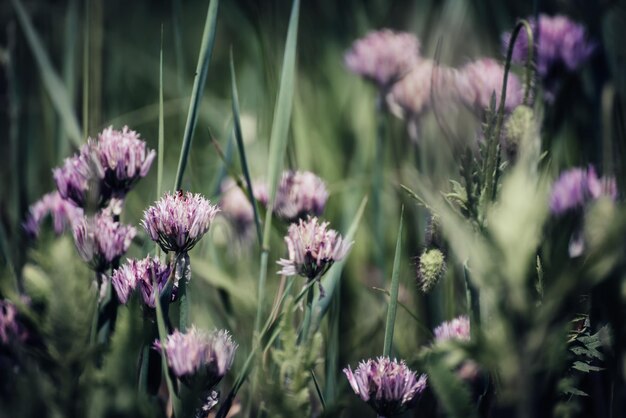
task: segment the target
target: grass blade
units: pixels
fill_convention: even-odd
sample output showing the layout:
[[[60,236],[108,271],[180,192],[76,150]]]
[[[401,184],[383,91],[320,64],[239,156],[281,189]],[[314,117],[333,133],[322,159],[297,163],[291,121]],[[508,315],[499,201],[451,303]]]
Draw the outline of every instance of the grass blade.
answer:
[[[397,308],[399,287],[399,277],[400,261],[401,245],[403,222],[404,207],[402,207],[399,226],[395,253],[391,281],[391,286],[389,304],[387,314],[384,342],[383,356],[389,357],[391,353]]]
[[[162,191],[163,168],[164,162],[164,113],[163,82],[163,26],[161,26],[161,45],[160,50],[159,73],[159,115],[158,138],[158,151],[157,156],[158,160],[157,169],[157,198],[161,197]]]
[[[237,144],[240,158],[240,162],[247,186],[248,197],[253,208],[255,223],[259,245],[262,245],[263,241],[259,215],[257,204],[254,194],[246,157],[243,138],[240,121],[240,115],[238,94],[232,50],[230,51],[230,63],[232,90],[232,106],[234,129],[235,137]]]
[[[54,69],[39,36],[33,26],[29,16],[23,6],[21,0],[11,0],[21,27],[24,33],[30,48],[33,54],[43,81],[44,86],[56,111],[57,111],[64,125],[65,130],[70,139],[78,148],[82,143],[81,129],[77,119],[67,90],[60,77]]]
[[[76,53],[76,48],[78,36],[78,0],[70,0],[68,3],[65,20],[63,59],[62,75],[64,84],[67,90],[70,102],[74,107],[75,101],[75,90],[76,77],[75,73]],[[59,163],[68,152],[67,134],[62,123],[59,123],[55,137],[55,160]]]
[[[184,134],[180,157],[176,177],[174,189],[177,190],[181,188],[184,173],[187,163],[193,135],[197,122],[199,110],[207,76],[216,34],[217,18],[219,0],[211,0],[208,9],[202,40],[190,102]]]

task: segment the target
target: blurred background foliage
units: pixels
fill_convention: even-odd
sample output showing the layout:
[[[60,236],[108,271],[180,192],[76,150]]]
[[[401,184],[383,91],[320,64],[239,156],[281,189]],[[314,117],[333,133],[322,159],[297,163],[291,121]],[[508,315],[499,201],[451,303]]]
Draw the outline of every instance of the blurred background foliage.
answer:
[[[319,402],[311,399],[311,376],[305,370],[314,367],[333,388],[326,387],[327,416],[361,416],[367,409],[350,391],[340,369],[382,350],[387,296],[375,288],[388,289],[401,204],[406,207],[399,301],[409,310],[398,310],[393,354],[417,366],[422,363],[417,348],[430,343],[434,326],[466,311],[463,254],[491,262],[479,264],[478,272],[508,278],[519,256],[515,234],[543,229],[545,200],[533,185],[513,176],[505,200],[506,215],[493,214],[503,238],[468,249],[453,247],[447,275],[426,299],[415,283],[415,258],[422,252],[428,210],[418,205],[398,186],[404,184],[436,203],[439,192],[450,192],[449,179],[459,179],[458,157],[433,115],[426,117],[419,145],[412,144],[401,121],[389,119],[384,153],[376,154],[375,89],[344,69],[343,54],[353,40],[374,29],[386,27],[417,33],[422,43],[422,56],[436,58],[444,65],[459,66],[482,55],[501,59],[501,33],[512,28],[517,18],[531,15],[537,10],[549,14],[562,13],[583,24],[600,47],[582,70],[568,77],[555,105],[541,109],[545,175],[553,177],[565,167],[594,163],[603,173],[616,175],[621,191],[625,190],[626,6],[625,1],[566,1],[434,0],[394,1],[319,0],[301,2],[293,112],[286,161],[287,167],[313,171],[327,181],[331,194],[324,217],[345,234],[364,195],[371,195],[374,167],[383,165],[382,217],[368,205],[342,276],[337,330],[323,323],[324,338],[301,354],[289,352],[289,344],[262,357],[267,368],[278,365],[270,376],[262,370],[242,389],[241,398],[263,399],[270,416],[319,413]],[[38,316],[31,321],[48,344],[42,368],[27,366],[19,378],[3,370],[1,386],[14,396],[3,397],[0,416],[159,416],[154,402],[136,392],[136,371],[142,318],[123,307],[117,330],[101,370],[87,367],[86,337],[94,303],[87,269],[78,260],[70,238],[44,235],[36,242],[28,240],[21,226],[29,205],[54,187],[51,170],[75,149],[45,82],[45,69],[39,66],[9,0],[0,4],[0,152],[0,213],[2,257],[0,296],[16,281],[28,292]],[[116,129],[126,125],[140,132],[151,148],[157,148],[159,59],[163,31],[165,118],[165,187],[172,188],[207,5],[207,1],[26,0],[22,2],[64,87],[85,139],[112,124]],[[220,4],[216,41],[184,187],[217,200],[225,168],[210,138],[220,143],[235,169],[239,170],[233,147],[229,63],[230,50],[234,56],[246,150],[253,178],[265,178],[269,139],[291,2],[286,0],[237,0]],[[571,375],[587,389],[599,391],[562,416],[623,416],[626,399],[623,384],[624,279],[622,234],[598,245],[600,252],[611,250],[614,257],[591,272],[599,279],[570,283],[582,274],[566,260],[544,266],[555,282],[545,288],[557,298],[554,306],[534,312],[524,286],[507,290],[518,293],[521,309],[511,316],[505,309],[502,318],[522,321],[501,326],[502,335],[487,337],[490,350],[473,353],[482,364],[513,365],[501,377],[515,382],[522,367],[563,362],[567,354],[553,339],[567,337],[569,314],[593,312],[592,321],[573,338],[595,334],[612,321],[614,337],[603,372],[592,377]],[[202,328],[229,328],[240,346],[233,371],[239,370],[249,350],[256,304],[258,249],[237,246],[227,225],[219,222],[193,252],[192,321]],[[137,225],[144,209],[156,198],[156,169],[128,197],[123,221]],[[278,225],[272,241],[268,285],[268,310],[279,281],[273,261],[284,255],[284,226]],[[455,141],[473,141],[482,121],[443,115],[444,120],[456,133]],[[282,396],[283,369],[291,361],[305,363],[304,375],[289,383],[289,397]],[[446,235],[460,247],[475,242],[461,226]],[[624,210],[597,216],[614,222],[615,234],[624,233]],[[519,363],[526,352],[544,346],[556,348]],[[331,379],[322,360],[330,350],[336,356]],[[151,244],[139,242],[127,254],[141,256]],[[530,340],[532,344],[502,360],[503,352]],[[557,378],[549,374],[565,366],[542,369],[546,381]],[[531,335],[517,331],[542,323]],[[503,290],[493,285],[491,298],[497,299]],[[384,231],[382,243],[375,240],[377,227]],[[604,302],[587,310],[593,297]],[[382,272],[375,257],[383,253]],[[454,226],[455,213],[444,216]],[[428,406],[413,413],[426,416]],[[287,332],[280,339],[296,338]]]

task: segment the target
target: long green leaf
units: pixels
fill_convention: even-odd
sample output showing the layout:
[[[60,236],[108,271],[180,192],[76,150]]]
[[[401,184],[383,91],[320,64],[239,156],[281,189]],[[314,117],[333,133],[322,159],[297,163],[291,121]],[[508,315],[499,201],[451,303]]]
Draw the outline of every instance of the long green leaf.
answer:
[[[199,110],[207,76],[215,39],[217,23],[217,17],[219,0],[211,0],[208,9],[202,40],[190,102],[179,161],[174,188],[176,190],[181,188],[184,172],[187,164],[193,136],[197,122]]]
[[[33,26],[31,20],[23,6],[21,0],[11,0],[18,19],[34,57],[43,80],[44,86],[50,98],[64,125],[65,130],[70,138],[76,146],[80,146],[82,143],[81,129],[77,119],[67,90],[60,77],[54,69],[39,36]]]
[[[161,26],[161,42],[159,68],[159,114],[158,137],[158,153],[157,176],[157,199],[162,195],[162,185],[164,162],[164,109],[163,86],[163,26]]]
[[[383,356],[389,357],[391,353],[397,308],[399,287],[399,275],[403,221],[404,207],[402,207],[399,224],[397,238],[392,274],[391,281],[391,286],[389,304],[387,314],[384,342]]]

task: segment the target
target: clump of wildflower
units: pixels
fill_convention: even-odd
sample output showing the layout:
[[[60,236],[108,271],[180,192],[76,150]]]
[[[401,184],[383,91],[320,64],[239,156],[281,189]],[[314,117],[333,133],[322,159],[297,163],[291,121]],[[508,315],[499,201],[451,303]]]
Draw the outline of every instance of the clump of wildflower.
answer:
[[[111,281],[121,304],[126,304],[132,292],[138,287],[143,300],[146,305],[151,308],[156,308],[156,303],[155,298],[158,293],[159,295],[165,286],[172,271],[171,267],[167,264],[161,263],[158,257],[151,257],[149,256],[141,260],[132,259],[113,272]],[[154,285],[155,281],[159,291],[155,292]]]
[[[402,32],[397,32],[387,29],[371,32],[364,37],[355,41],[344,57],[345,66],[352,72],[376,84],[381,89],[387,88],[407,74],[420,60],[420,42],[413,34]]]
[[[470,341],[470,322],[468,316],[460,316],[450,321],[443,322],[442,324],[435,328],[434,332],[435,336],[435,341],[439,343],[451,340],[466,341]]]
[[[186,384],[196,387],[200,386],[203,390],[210,390],[221,380],[231,367],[237,347],[227,330],[216,330],[210,333],[203,332],[192,326],[185,334],[177,330],[168,336],[162,348],[158,341],[155,345],[159,348],[164,350],[167,358],[167,362],[172,372]]]
[[[99,160],[104,172],[103,180],[107,188],[111,190],[114,196],[123,197],[139,179],[146,176],[156,155],[156,151],[147,149],[146,142],[141,139],[139,134],[125,126],[121,130],[114,130],[112,126],[103,130],[98,136],[97,141],[90,139],[88,143]]]
[[[5,344],[9,344],[14,341],[21,342],[25,341],[27,337],[27,332],[19,322],[18,319],[18,312],[16,307],[13,303],[6,299],[0,299],[0,343]]]
[[[276,214],[284,219],[291,221],[306,217],[307,215],[318,216],[322,214],[328,197],[328,193],[324,182],[321,178],[310,172],[306,171],[285,171],[282,176],[276,196],[275,209]]]
[[[425,293],[429,292],[445,274],[446,270],[446,262],[444,253],[438,248],[429,248],[424,250],[424,251],[419,258],[417,269],[417,275],[420,288]]]
[[[145,210],[142,222],[143,226],[152,240],[158,243],[165,252],[185,253],[192,249],[195,245],[209,229],[212,222],[219,209],[199,194],[194,194],[180,191],[175,193],[167,193],[152,206]]]
[[[427,377],[423,374],[417,377],[416,373],[408,368],[404,361],[392,360],[388,357],[380,357],[376,359],[363,360],[353,372],[349,366],[343,370],[354,392],[374,409],[378,415],[386,417],[398,415],[411,407],[427,386]]]
[[[100,163],[98,158],[93,154],[91,145],[88,143],[82,146],[76,154],[65,159],[62,166],[53,169],[53,177],[60,195],[64,199],[69,200],[79,207],[85,208],[89,196],[88,192],[92,187],[96,187],[98,196],[98,206],[104,207],[110,198],[111,191],[102,184],[101,179],[104,178],[104,170]]]
[[[53,222],[53,229],[58,236],[71,227],[76,220],[82,218],[83,214],[83,210],[75,205],[70,201],[62,198],[57,190],[44,195],[42,198],[30,206],[28,216],[23,226],[30,236],[35,237],[39,235],[41,225],[46,216],[50,215]]]
[[[277,273],[289,276],[298,275],[305,277],[309,280],[319,280],[334,263],[344,258],[348,252],[352,244],[344,241],[341,235],[334,230],[328,228],[329,222],[320,223],[316,217],[305,220],[300,219],[298,223],[294,223],[290,225],[285,241],[288,247],[289,259],[279,259],[278,263],[283,268]]]
[[[131,226],[124,225],[114,219],[109,215],[105,213],[101,213],[91,217],[84,217],[76,222],[73,227],[73,234],[76,247],[82,259],[89,264],[91,268],[98,272],[102,272],[119,261],[120,257],[127,251],[136,233],[136,229]]]
[[[587,168],[574,168],[563,172],[553,184],[550,199],[550,209],[553,214],[558,215],[574,209],[581,209],[588,202],[599,198],[605,196],[615,199],[617,195],[617,189],[614,177],[598,177],[594,168],[591,166]]]
[[[481,112],[490,107],[492,95],[495,93],[496,103],[496,110],[499,107],[504,77],[504,67],[495,60],[490,58],[483,58],[464,65],[461,69],[456,81],[458,91],[463,102],[469,107],[477,111]],[[523,92],[521,84],[518,78],[510,71],[507,78],[506,95],[504,106],[506,112],[510,112],[517,106],[522,103]]]
[[[539,17],[539,25],[534,18],[528,19],[535,35],[536,46],[534,52],[536,59],[536,69],[546,89],[546,100],[552,101],[558,89],[558,82],[563,72],[567,71],[571,72],[577,70],[593,53],[595,46],[588,38],[585,27],[574,22],[565,16],[559,15],[552,17],[541,13]],[[528,38],[525,30],[522,30],[518,36],[514,45],[512,58],[513,62],[522,64],[526,62],[528,54]],[[511,34],[508,32],[502,35],[504,49],[508,50]]]

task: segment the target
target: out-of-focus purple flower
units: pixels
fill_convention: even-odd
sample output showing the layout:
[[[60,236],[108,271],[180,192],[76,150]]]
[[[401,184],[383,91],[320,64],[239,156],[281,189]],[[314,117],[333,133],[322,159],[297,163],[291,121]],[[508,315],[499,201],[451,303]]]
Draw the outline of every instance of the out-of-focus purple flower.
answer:
[[[75,205],[70,201],[62,198],[58,191],[46,194],[39,200],[30,206],[28,216],[24,225],[25,230],[33,237],[39,236],[40,227],[44,219],[48,214],[52,217],[54,232],[58,235],[62,234],[67,229],[71,228],[75,220],[82,218],[83,214],[83,210]]]
[[[410,408],[427,386],[427,377],[423,374],[418,378],[415,372],[409,369],[403,361],[392,360],[387,357],[380,357],[374,360],[369,359],[360,363],[358,367],[353,371],[349,366],[343,370],[353,390],[362,400],[366,402],[376,411],[378,415],[387,417],[398,415]]]
[[[556,82],[560,76],[559,72],[576,70],[592,55],[596,45],[589,41],[584,26],[574,22],[565,16],[559,15],[552,17],[541,13],[538,28],[534,18],[528,19],[535,34],[538,38],[535,51],[537,71],[547,89],[547,99],[552,100],[556,91]],[[528,38],[524,29],[518,36],[514,45],[512,58],[514,62],[522,64],[526,62],[528,54]],[[508,49],[511,33],[507,32],[502,35],[504,51]]]
[[[104,206],[109,200],[111,191],[105,187],[101,180],[104,178],[104,170],[97,157],[93,152],[92,146],[88,143],[82,146],[76,154],[71,157],[65,159],[62,166],[53,169],[53,176],[60,196],[64,199],[69,200],[79,207],[84,208],[87,203],[88,193],[90,187],[95,187],[100,188],[97,190],[99,198],[97,202],[99,206]]]
[[[141,260],[132,259],[115,271],[112,276],[112,283],[115,290],[121,303],[126,304],[132,292],[138,287],[143,300],[146,305],[151,308],[156,308],[156,303],[155,298],[157,294],[154,289],[154,284],[156,281],[158,288],[158,294],[160,295],[167,282],[173,269],[167,264],[162,264],[158,257],[151,257],[149,256]],[[176,295],[173,293],[172,298]]]
[[[219,209],[199,194],[182,192],[167,193],[152,206],[145,210],[142,222],[143,226],[152,240],[158,243],[165,253],[171,251],[178,253],[184,253],[192,249],[195,245],[209,229],[212,222]]]
[[[277,263],[283,267],[278,273],[289,276],[300,275],[311,280],[318,280],[332,265],[336,261],[343,259],[353,243],[344,241],[341,235],[334,230],[328,228],[329,222],[319,223],[316,217],[309,217],[306,221],[301,219],[296,223],[291,224],[285,239],[289,254],[289,259],[280,259]]]
[[[205,390],[210,390],[221,380],[231,367],[237,347],[227,330],[216,330],[210,333],[203,332],[192,326],[185,334],[175,330],[167,339],[163,347],[166,355],[168,364],[173,373],[187,384],[200,383]],[[157,341],[156,347],[160,346]]]
[[[587,168],[574,168],[563,172],[553,184],[550,199],[550,209],[553,214],[559,215],[573,209],[582,208],[585,204],[591,200],[597,199],[602,196],[607,196],[615,200],[617,196],[617,188],[615,179],[612,177],[605,177],[599,178],[592,165]]]
[[[470,322],[468,316],[460,316],[450,321],[443,322],[442,324],[435,328],[434,333],[436,342],[442,342],[451,340],[468,341],[470,340]]]
[[[386,89],[409,72],[420,60],[420,42],[413,34],[402,32],[397,32],[387,29],[371,32],[364,37],[355,41],[344,57],[345,66],[352,72],[363,77],[368,80],[377,84],[380,89]]]
[[[456,86],[462,101],[469,107],[477,111],[481,112],[490,107],[492,94],[495,93],[496,101],[496,109],[499,107],[504,77],[504,67],[495,60],[490,58],[483,58],[464,65],[459,72],[456,82]],[[506,96],[504,106],[506,112],[509,112],[522,103],[523,93],[522,87],[518,78],[510,71],[507,79]]]
[[[222,215],[226,218],[236,231],[238,237],[244,242],[248,241],[252,238],[254,229],[254,210],[245,192],[229,177],[221,184],[221,197],[218,205]],[[261,182],[255,181],[252,185],[254,195],[256,200],[262,205],[267,205],[267,188],[265,184]]]
[[[141,139],[138,133],[124,126],[121,131],[115,130],[111,127],[105,129],[98,136],[97,141],[90,139],[89,143],[104,170],[104,183],[112,192],[114,196],[123,197],[138,180],[146,176],[156,155],[156,151],[147,149],[146,142]]]
[[[324,181],[313,173],[306,171],[285,171],[282,176],[277,192],[275,206],[275,211],[277,215],[286,220],[291,221],[306,217],[307,215],[318,216],[322,214],[328,197],[328,193]]]
[[[81,258],[91,266],[95,271],[102,272],[117,262],[120,258],[128,249],[136,233],[136,229],[132,226],[124,225],[103,212],[92,217],[85,217],[76,221],[73,227],[73,232],[75,244]]]
[[[17,309],[13,303],[6,299],[0,299],[0,343],[5,344],[9,344],[14,341],[19,342],[25,341],[27,337],[27,332],[19,322],[18,319],[18,313]]]
[[[131,259],[114,271],[111,278],[111,282],[121,304],[125,304],[127,303],[132,293],[137,286],[138,278],[142,276],[141,261],[135,259]]]

